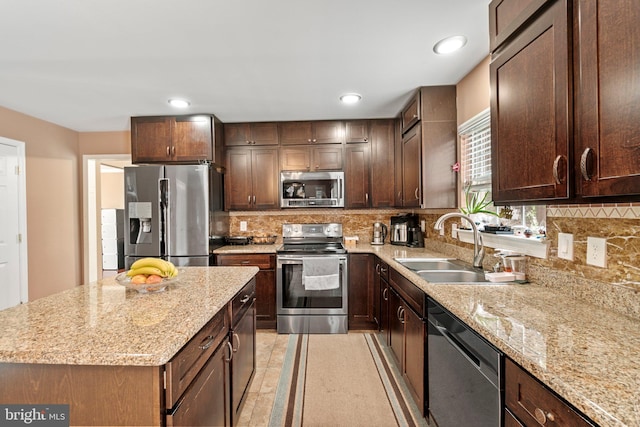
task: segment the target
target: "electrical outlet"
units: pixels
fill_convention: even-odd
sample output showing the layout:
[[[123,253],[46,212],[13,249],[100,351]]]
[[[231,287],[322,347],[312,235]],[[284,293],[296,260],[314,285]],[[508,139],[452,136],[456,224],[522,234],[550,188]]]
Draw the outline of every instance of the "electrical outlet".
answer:
[[[607,261],[606,238],[587,237],[587,251],[586,260],[587,264],[605,268],[607,267]]]
[[[558,233],[558,257],[562,259],[573,261],[574,257],[573,248],[573,234],[567,233]]]
[[[240,221],[240,231],[247,231],[247,221]]]
[[[458,228],[456,223],[453,223],[451,226],[451,234],[452,238],[457,239],[458,237]]]

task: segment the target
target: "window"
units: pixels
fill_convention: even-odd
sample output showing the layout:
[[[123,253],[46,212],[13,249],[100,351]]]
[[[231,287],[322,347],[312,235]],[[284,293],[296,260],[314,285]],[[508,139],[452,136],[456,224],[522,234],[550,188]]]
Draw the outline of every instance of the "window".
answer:
[[[461,162],[460,166],[462,190],[461,199],[461,207],[467,208],[466,201],[474,196],[476,200],[481,200],[486,196],[486,200],[491,200],[491,132],[490,109],[486,109],[471,119],[459,126],[458,133],[460,144]],[[487,214],[478,215],[478,221],[482,224],[494,224],[509,225],[519,230],[530,229],[535,233],[545,229],[546,213],[546,206],[522,206],[506,207],[498,209],[491,202],[484,209],[490,211],[504,213],[510,210],[511,218],[498,217]]]

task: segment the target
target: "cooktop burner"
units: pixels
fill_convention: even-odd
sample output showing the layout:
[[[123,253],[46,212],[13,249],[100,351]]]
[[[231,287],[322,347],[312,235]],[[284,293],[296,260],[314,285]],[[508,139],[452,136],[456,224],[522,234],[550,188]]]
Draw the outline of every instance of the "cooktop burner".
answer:
[[[283,224],[283,245],[278,248],[277,253],[284,254],[342,254],[347,253],[342,242],[342,225],[337,223],[331,223],[329,224]]]

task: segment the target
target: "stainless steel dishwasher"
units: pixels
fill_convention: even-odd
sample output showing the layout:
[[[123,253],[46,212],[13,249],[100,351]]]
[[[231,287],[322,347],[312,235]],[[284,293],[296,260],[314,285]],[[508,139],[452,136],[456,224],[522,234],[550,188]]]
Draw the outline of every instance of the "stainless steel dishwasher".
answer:
[[[499,427],[503,425],[502,407],[503,395],[503,362],[501,353],[436,302],[429,298],[427,302],[428,320],[428,404],[430,417],[438,427],[458,427],[463,426],[486,427]]]

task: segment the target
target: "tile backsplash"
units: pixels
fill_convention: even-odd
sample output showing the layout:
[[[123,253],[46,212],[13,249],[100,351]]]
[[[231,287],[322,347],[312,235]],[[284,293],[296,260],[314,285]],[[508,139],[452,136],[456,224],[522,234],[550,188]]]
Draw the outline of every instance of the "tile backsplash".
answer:
[[[640,203],[547,206],[547,238],[550,242],[550,253],[547,259],[530,258],[529,277],[544,284],[566,290],[581,298],[592,298],[597,295],[616,296],[612,304],[622,304],[626,306],[622,311],[635,317],[640,313]],[[248,212],[231,212],[230,217],[230,234],[235,235],[277,235],[281,241],[282,223],[307,223],[338,222],[343,224],[344,236],[358,236],[361,242],[370,242],[373,223],[377,221],[389,224],[389,217],[408,210],[392,209],[380,210],[351,210],[309,209],[303,210]],[[426,222],[426,237],[435,245],[443,245],[456,251],[457,246],[462,254],[471,249],[472,245],[452,239],[449,233],[442,237],[432,228],[438,216],[451,210],[409,210],[420,215]],[[587,237],[599,237],[607,239],[607,268],[600,268],[586,264],[586,247]],[[560,232],[574,234],[574,261],[568,261],[557,257],[557,237]],[[247,232],[240,232],[240,221],[247,221]],[[489,259],[492,251],[487,249]]]

